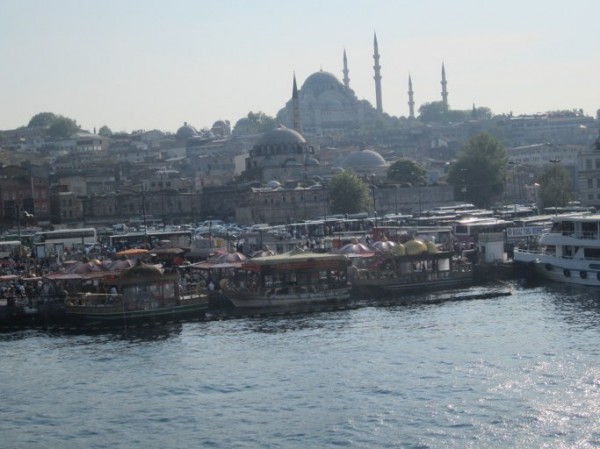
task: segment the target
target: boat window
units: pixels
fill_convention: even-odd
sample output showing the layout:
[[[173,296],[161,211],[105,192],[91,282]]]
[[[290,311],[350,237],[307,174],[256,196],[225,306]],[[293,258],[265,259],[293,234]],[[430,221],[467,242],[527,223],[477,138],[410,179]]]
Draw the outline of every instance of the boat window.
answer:
[[[571,221],[565,221],[563,222],[562,223],[562,231],[563,235],[570,235],[574,233],[575,225],[575,223]]]
[[[600,259],[600,248],[584,248],[584,257],[587,259]]]
[[[595,222],[582,222],[581,227],[582,225],[581,231],[582,229],[582,237],[585,239],[597,239],[598,235],[598,224]]]

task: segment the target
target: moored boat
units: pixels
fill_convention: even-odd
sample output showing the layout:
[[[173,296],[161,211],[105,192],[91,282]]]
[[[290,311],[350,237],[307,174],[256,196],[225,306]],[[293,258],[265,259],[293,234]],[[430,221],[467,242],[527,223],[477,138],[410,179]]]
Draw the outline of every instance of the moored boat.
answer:
[[[201,318],[208,307],[208,296],[191,285],[182,286],[180,276],[177,271],[166,272],[158,266],[140,263],[119,273],[104,275],[99,281],[102,288],[95,291],[79,291],[74,294],[67,294],[65,305],[65,316],[68,323],[89,326],[126,326],[143,323],[161,322],[195,318]]]
[[[221,281],[222,294],[237,308],[249,309],[309,307],[319,305],[330,305],[343,303],[350,299],[350,287],[347,280],[348,260],[346,256],[338,254],[305,252],[300,250],[277,255],[253,258],[245,261],[234,277]]]
[[[532,268],[534,273],[543,278],[564,283],[594,286],[600,286],[600,214],[580,213],[582,214],[568,214],[555,216],[552,220],[552,227],[541,235],[538,246],[535,250],[515,248],[513,258],[514,262]]]
[[[368,297],[403,293],[450,289],[469,286],[473,284],[473,274],[472,263],[466,258],[456,254],[450,250],[441,250],[432,242],[425,242],[413,239],[403,244],[396,244],[387,251],[378,251],[367,257],[359,257],[353,258],[352,286],[354,295]]]

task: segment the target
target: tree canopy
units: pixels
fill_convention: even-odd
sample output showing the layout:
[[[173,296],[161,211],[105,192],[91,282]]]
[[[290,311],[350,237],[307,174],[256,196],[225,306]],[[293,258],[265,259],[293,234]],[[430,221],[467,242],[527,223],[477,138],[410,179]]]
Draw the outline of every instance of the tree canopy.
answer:
[[[54,122],[57,118],[57,115],[51,112],[42,112],[33,116],[28,123],[27,128],[49,128]]]
[[[442,101],[434,101],[436,102],[424,103],[419,109],[419,119],[424,122],[429,123],[443,123],[454,122],[452,123],[464,122],[473,119],[488,119],[492,117],[492,112],[490,108],[484,107],[474,107],[470,110],[457,110],[446,107]]]
[[[98,134],[99,135],[104,137],[108,137],[112,136],[113,132],[112,131],[108,126],[104,125],[99,129]]]
[[[80,126],[73,119],[60,115],[55,114],[51,112],[43,112],[35,115],[31,118],[27,126],[29,128],[43,128],[47,129],[47,133],[50,137],[63,138],[69,137],[80,130]]]
[[[275,118],[268,115],[260,111],[256,113],[250,111],[247,116],[248,120],[254,125],[256,126],[256,132],[263,133],[272,130],[275,126]]]
[[[573,185],[571,175],[564,167],[557,164],[553,164],[542,173],[539,179],[540,186],[538,191],[539,199],[543,208],[552,207],[565,207],[573,198]]]
[[[459,154],[457,161],[450,166],[448,177],[448,182],[453,185],[456,199],[473,203],[478,207],[488,207],[492,204],[493,200],[504,192],[507,164],[507,154],[503,147],[498,140],[486,133],[481,133],[472,137]]]
[[[63,138],[69,137],[79,131],[80,129],[75,120],[62,116],[58,116],[53,122],[48,129],[48,135],[52,137]]]
[[[410,159],[400,159],[391,164],[387,172],[387,177],[390,181],[403,184],[405,183],[413,185],[420,185],[425,184],[427,179],[425,168],[417,162]]]
[[[361,212],[368,209],[369,199],[369,190],[367,185],[359,178],[355,172],[349,171],[345,171],[336,174],[329,179],[328,186],[328,190],[331,212],[334,214],[344,214]]]

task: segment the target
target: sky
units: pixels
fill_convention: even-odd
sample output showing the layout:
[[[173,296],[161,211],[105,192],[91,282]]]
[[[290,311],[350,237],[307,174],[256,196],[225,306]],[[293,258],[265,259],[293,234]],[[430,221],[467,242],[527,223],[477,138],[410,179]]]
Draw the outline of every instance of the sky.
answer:
[[[350,85],[359,99],[375,104],[373,37],[376,32],[379,46],[384,112],[396,117],[408,115],[408,75],[412,78],[416,107],[440,99],[441,64],[445,63],[449,104],[452,109],[471,109],[473,105],[488,107],[495,113],[531,114],[550,110],[579,109],[594,117],[600,106],[600,1],[594,0],[305,0],[293,2],[286,0],[0,0],[0,131],[24,126],[38,112],[51,112],[75,119],[82,128],[91,131],[106,124],[113,132],[157,129],[174,133],[185,121],[199,129],[211,127],[216,120],[229,120],[233,125],[251,111],[275,116],[291,97],[294,72],[300,88],[307,76],[322,69],[343,80],[343,50],[347,52]]]

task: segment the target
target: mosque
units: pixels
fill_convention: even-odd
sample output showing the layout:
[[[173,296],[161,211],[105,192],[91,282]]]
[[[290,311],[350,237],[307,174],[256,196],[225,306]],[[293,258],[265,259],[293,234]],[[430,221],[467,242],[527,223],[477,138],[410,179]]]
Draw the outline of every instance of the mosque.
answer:
[[[381,72],[377,38],[375,34],[374,39],[374,57],[376,108],[366,100],[359,100],[350,86],[348,63],[345,50],[343,56],[343,84],[333,74],[321,70],[310,75],[299,90],[294,74],[291,100],[276,114],[279,127],[264,134],[252,148],[246,161],[246,172],[253,172],[255,177],[263,182],[274,180],[302,180],[312,176],[329,177],[337,168],[350,169],[364,177],[384,177],[390,164],[376,151],[365,149],[348,154],[334,165],[322,164],[319,159],[318,146],[308,145],[304,135],[316,138],[322,136],[343,135],[359,128],[374,124],[389,117],[384,114],[382,102]],[[412,81],[409,75],[408,85],[409,105],[409,118],[414,118],[414,105]],[[447,97],[445,69],[442,63],[442,102],[447,106]]]
[[[366,100],[359,100],[350,85],[347,55],[345,49],[343,55],[343,82],[339,81],[334,74],[322,70],[310,75],[298,91],[294,75],[292,97],[277,114],[277,121],[307,136],[342,135],[346,132],[373,124],[386,117],[383,110],[382,79],[377,37],[375,33],[374,38],[374,73],[376,106],[374,107]],[[409,74],[408,83],[408,119],[415,119],[415,109],[414,94],[411,77]],[[448,97],[447,84],[444,64],[442,64],[441,99],[446,108],[448,107]]]

